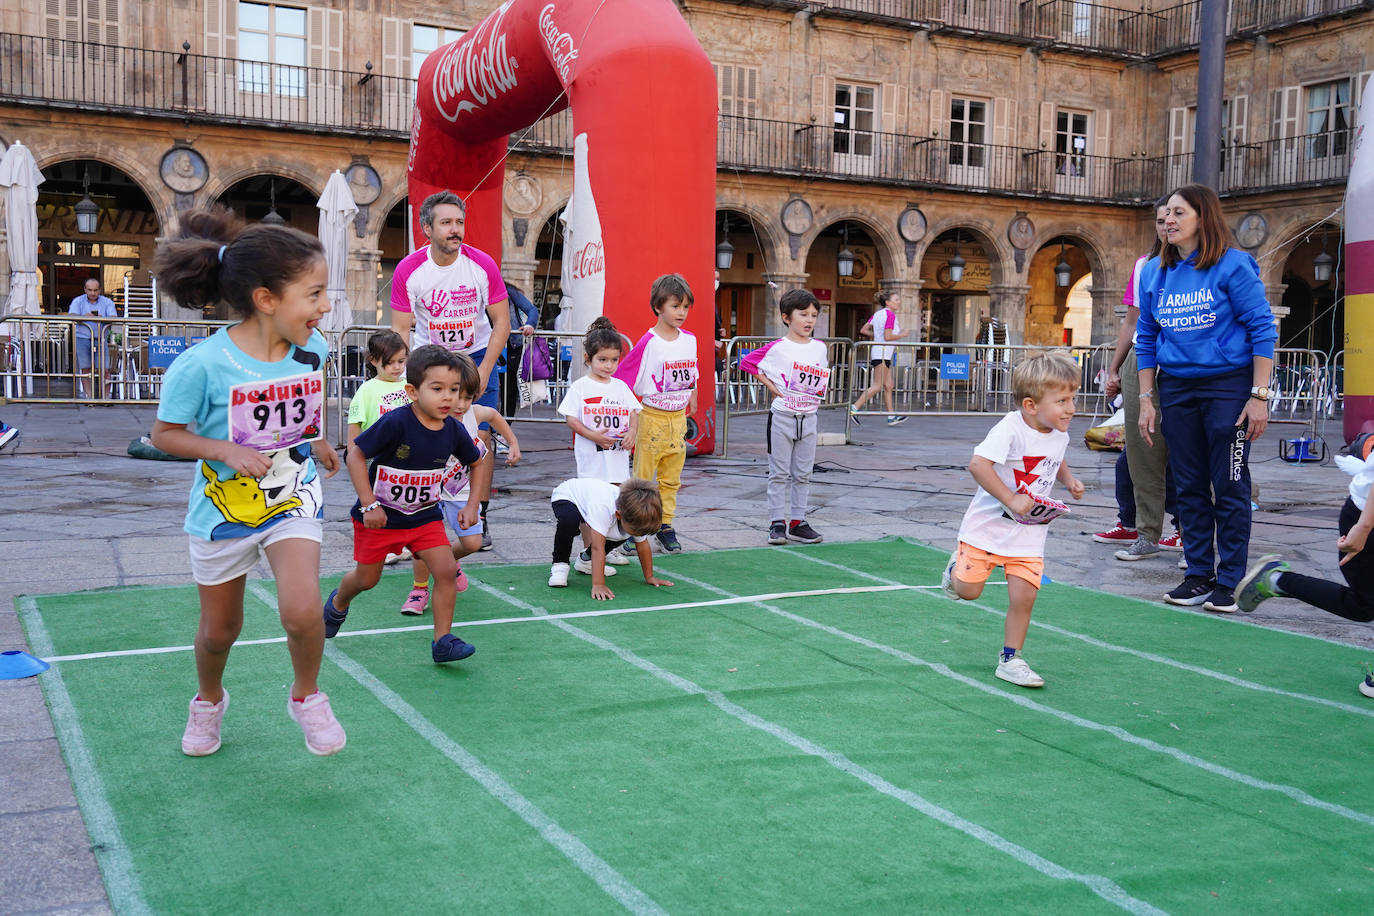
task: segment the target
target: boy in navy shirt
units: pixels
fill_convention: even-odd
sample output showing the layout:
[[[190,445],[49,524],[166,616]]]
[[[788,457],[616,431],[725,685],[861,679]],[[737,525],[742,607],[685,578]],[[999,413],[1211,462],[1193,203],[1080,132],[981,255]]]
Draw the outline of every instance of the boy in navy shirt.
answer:
[[[440,499],[455,495],[471,481],[474,492],[481,492],[490,482],[491,462],[481,462],[486,450],[472,439],[457,418],[468,410],[480,386],[480,375],[471,357],[427,344],[412,351],[406,365],[406,394],[412,399],[408,407],[390,411],[356,437],[345,460],[359,499],[352,509],[355,568],[346,574],[324,604],[325,637],[333,637],[342,625],[352,600],[378,583],[386,556],[406,547],[427,564],[435,579],[432,600],[434,619],[433,662],[461,661],[476,649],[451,632],[455,595],[455,564],[439,506]],[[469,500],[459,516],[466,528],[477,524],[478,501]]]

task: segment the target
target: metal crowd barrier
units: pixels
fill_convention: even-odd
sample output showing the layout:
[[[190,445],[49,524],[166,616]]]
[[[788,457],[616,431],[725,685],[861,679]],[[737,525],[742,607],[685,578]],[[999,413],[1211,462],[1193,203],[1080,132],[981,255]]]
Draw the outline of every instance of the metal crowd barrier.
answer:
[[[723,457],[727,456],[730,419],[735,417],[768,413],[773,398],[757,377],[738,369],[738,362],[741,357],[775,339],[767,336],[737,336],[729,339],[725,345],[725,367],[722,377],[717,402],[719,417],[718,453]],[[831,371],[831,377],[821,409],[847,406],[844,394],[849,390],[850,354],[854,342],[847,338],[822,339],[827,346],[827,356]]]
[[[18,402],[33,403],[154,404],[160,396],[162,376],[178,352],[227,324],[222,321],[110,318],[62,315],[8,316],[0,326],[0,388],[4,398]],[[87,352],[90,356],[90,370],[82,371],[78,366]]]
[[[894,410],[888,412],[882,391],[876,392],[861,411],[847,412],[846,437],[850,436],[850,423],[872,416],[973,415],[1008,412],[1016,406],[1011,389],[1011,370],[1025,355],[1045,351],[1047,347],[1003,344],[959,344],[918,341],[877,342],[865,341],[856,343],[851,350],[850,387],[846,401],[852,404],[869,385],[871,354],[874,346],[893,347]],[[1065,347],[1083,369],[1079,388],[1097,400],[1106,411],[1099,381],[1110,360],[1110,347],[1101,345],[1094,347]]]

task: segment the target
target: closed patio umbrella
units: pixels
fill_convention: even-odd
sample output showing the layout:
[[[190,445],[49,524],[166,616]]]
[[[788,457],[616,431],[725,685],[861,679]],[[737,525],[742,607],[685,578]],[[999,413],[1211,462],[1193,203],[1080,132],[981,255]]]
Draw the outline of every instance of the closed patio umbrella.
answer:
[[[348,233],[358,209],[345,177],[338,169],[331,174],[317,205],[320,211],[318,236],[324,248],[328,274],[328,294],[332,308],[325,320],[325,330],[332,334],[340,334],[353,323],[353,316],[346,289],[346,275],[348,256]]]
[[[0,186],[5,192],[5,217],[11,273],[9,293],[2,316],[36,315],[40,312],[37,288],[37,217],[36,204],[39,186],[44,178],[28,148],[16,140],[0,160]],[[21,359],[26,362],[30,356],[28,340],[29,324],[20,322],[18,326],[23,343]],[[28,370],[28,365],[20,365],[21,372]],[[31,394],[32,378],[27,382]]]

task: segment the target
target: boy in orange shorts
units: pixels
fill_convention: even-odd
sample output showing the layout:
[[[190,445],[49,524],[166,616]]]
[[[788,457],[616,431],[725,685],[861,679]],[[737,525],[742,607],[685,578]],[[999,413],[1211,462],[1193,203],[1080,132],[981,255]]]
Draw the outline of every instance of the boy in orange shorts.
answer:
[[[1081,375],[1079,365],[1063,351],[1034,355],[1016,366],[1012,374],[1012,391],[1020,406],[1003,417],[976,448],[968,469],[979,486],[962,521],[958,545],[942,575],[942,588],[952,599],[978,599],[993,568],[1003,566],[1008,583],[1009,607],[1005,620],[1004,641],[995,676],[1022,687],[1040,687],[1045,683],[1020,656],[1041,580],[1047,524],[1069,509],[1048,496],[1058,479],[1075,499],[1081,499],[1085,486],[1073,476],[1064,458]]]

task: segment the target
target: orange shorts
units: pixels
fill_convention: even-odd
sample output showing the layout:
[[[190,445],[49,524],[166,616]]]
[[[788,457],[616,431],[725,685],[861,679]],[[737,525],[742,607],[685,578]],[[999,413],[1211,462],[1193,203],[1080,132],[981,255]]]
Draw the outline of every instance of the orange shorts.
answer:
[[[989,552],[959,541],[953,578],[970,583],[985,583],[994,568],[1001,566],[1008,577],[1014,576],[1027,582],[1039,590],[1043,572],[1043,557],[1006,557]]]

